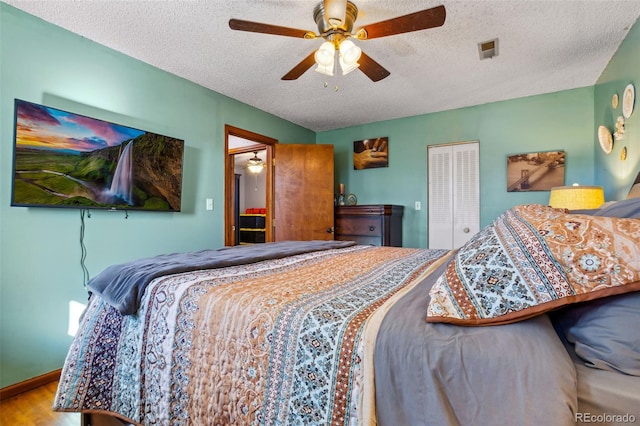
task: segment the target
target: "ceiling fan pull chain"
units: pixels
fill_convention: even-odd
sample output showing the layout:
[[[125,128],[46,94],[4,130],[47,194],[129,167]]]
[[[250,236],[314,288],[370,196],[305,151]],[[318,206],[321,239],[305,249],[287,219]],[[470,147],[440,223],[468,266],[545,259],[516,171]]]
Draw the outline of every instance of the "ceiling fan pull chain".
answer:
[[[335,85],[333,89],[335,93],[339,91],[339,86],[337,85]],[[328,87],[328,83],[326,80],[323,85],[325,89],[326,88]]]

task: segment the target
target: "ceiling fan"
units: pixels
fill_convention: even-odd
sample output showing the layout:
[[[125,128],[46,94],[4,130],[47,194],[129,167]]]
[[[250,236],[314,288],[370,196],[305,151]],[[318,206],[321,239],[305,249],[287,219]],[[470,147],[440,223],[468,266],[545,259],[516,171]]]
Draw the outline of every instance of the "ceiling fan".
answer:
[[[310,31],[237,19],[229,19],[230,28],[235,30],[268,34],[307,39],[322,38],[326,40],[318,49],[312,52],[283,76],[281,80],[294,80],[298,78],[314,65],[318,64],[316,71],[332,76],[337,58],[344,74],[358,68],[375,83],[390,75],[389,71],[363,52],[349,39],[365,40],[383,37],[443,26],[447,14],[443,5],[359,27],[352,34],[353,26],[358,16],[358,9],[355,4],[347,0],[324,0],[317,4],[312,13],[318,28],[318,34]]]

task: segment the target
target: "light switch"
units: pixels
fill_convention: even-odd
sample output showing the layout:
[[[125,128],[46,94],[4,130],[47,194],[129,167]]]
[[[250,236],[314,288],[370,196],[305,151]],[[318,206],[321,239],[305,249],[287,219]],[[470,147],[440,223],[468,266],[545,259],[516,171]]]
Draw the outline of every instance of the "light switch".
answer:
[[[213,199],[209,198],[207,198],[206,201],[206,210],[213,210]]]
[[[421,210],[421,202],[419,201],[415,201],[415,210]]]

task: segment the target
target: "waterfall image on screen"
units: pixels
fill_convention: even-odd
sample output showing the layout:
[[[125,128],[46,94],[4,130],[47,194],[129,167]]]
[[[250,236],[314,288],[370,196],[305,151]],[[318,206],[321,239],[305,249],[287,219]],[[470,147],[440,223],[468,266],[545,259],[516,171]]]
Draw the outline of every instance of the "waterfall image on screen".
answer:
[[[132,143],[127,144],[122,153],[118,161],[116,169],[113,178],[109,193],[113,196],[121,199],[131,205],[133,204],[132,197],[132,185],[133,181],[132,168],[132,153],[133,141]]]
[[[93,208],[162,211],[180,211],[181,201],[182,168],[184,145],[183,140],[144,131],[16,99],[13,190],[11,206]]]

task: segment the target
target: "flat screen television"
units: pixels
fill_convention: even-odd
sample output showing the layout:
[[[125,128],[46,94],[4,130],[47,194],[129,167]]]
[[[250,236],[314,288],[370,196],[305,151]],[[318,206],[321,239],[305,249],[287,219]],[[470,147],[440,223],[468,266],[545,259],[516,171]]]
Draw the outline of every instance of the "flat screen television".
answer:
[[[15,104],[12,206],[126,210],[162,211],[175,212],[181,211],[182,175],[184,141],[54,108],[16,99]]]

